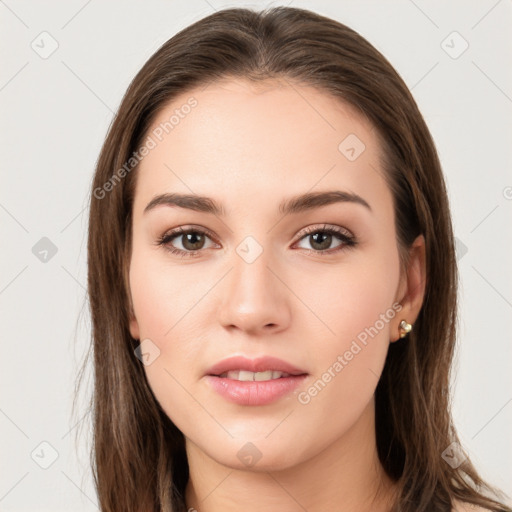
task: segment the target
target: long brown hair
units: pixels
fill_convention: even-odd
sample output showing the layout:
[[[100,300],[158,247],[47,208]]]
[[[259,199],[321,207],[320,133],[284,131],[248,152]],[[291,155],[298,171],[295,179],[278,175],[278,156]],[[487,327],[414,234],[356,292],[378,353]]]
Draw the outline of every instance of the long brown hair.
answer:
[[[131,250],[132,209],[137,173],[137,156],[156,114],[177,95],[226,77],[244,78],[253,82],[275,78],[312,86],[353,106],[373,123],[381,142],[383,171],[393,195],[398,246],[404,259],[409,246],[420,233],[425,236],[427,275],[425,300],[413,330],[405,341],[391,344],[376,392],[376,429],[378,456],[387,474],[398,484],[396,512],[451,511],[455,498],[497,511],[512,511],[489,496],[503,499],[504,493],[484,482],[468,458],[455,469],[441,456],[452,443],[459,443],[450,412],[450,373],[456,338],[457,308],[457,270],[450,211],[443,175],[433,139],[407,86],[384,56],[355,31],[336,21],[304,9],[277,7],[258,12],[241,8],[223,9],[190,25],[163,44],[139,71],[127,90],[101,150],[92,182],[88,240],[88,288],[91,316],[94,363],[93,424],[93,448],[91,465],[102,511],[168,512],[185,510],[184,491],[189,476],[183,436],[161,408],[148,385],[142,363],[133,353],[140,342],[130,337],[129,324],[131,303],[127,277]]]

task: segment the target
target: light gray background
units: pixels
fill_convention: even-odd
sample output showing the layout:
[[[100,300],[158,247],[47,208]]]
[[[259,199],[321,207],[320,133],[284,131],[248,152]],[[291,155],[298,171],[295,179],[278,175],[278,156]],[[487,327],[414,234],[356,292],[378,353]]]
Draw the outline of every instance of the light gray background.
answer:
[[[280,2],[162,1],[107,1],[27,2],[0,0],[2,65],[0,69],[1,135],[1,167],[0,220],[2,257],[0,292],[2,339],[0,420],[2,458],[0,488],[0,510],[97,511],[97,502],[88,465],[87,433],[90,429],[90,415],[85,415],[85,396],[76,416],[70,414],[77,370],[88,342],[89,326],[87,310],[78,318],[85,297],[87,208],[90,179],[107,129],[129,82],[151,54],[179,30],[216,10],[229,6],[266,7]],[[463,442],[483,476],[512,495],[512,380],[511,363],[512,262],[511,223],[512,197],[512,83],[512,0],[452,1],[293,1],[289,3],[335,18],[360,32],[390,60],[412,90],[438,147],[448,185],[459,252],[461,280],[460,334],[453,400],[453,414]],[[43,262],[31,251],[43,236],[51,240],[58,252]],[[73,443],[78,421],[85,432],[77,449]],[[44,59],[40,53],[51,49],[52,38],[59,44],[55,52]],[[470,46],[459,56],[464,42],[451,32],[457,31]]]

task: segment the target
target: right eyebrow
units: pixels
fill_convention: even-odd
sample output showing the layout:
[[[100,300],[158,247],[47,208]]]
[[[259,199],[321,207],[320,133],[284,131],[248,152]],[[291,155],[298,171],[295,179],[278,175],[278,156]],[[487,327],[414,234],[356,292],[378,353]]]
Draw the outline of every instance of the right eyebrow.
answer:
[[[218,204],[214,199],[202,196],[188,194],[166,193],[154,197],[144,209],[144,213],[149,211],[160,205],[164,205],[172,207],[175,206],[206,213],[210,213],[219,216],[226,216],[222,205]]]

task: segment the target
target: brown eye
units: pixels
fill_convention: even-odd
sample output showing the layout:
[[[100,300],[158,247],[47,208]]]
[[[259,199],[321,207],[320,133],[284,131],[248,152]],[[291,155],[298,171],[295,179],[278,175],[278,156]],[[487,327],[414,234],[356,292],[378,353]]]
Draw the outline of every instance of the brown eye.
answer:
[[[182,241],[183,247],[187,250],[193,251],[195,250],[202,249],[204,245],[205,241],[204,235],[197,232],[188,232],[190,233],[179,235],[177,237],[182,237]]]
[[[349,234],[340,228],[331,227],[317,228],[313,228],[306,229],[306,234],[302,236],[299,242],[305,241],[309,243],[311,248],[301,247],[313,253],[322,255],[331,254],[356,245],[355,237]],[[337,238],[339,242],[334,247],[330,247]]]
[[[205,244],[207,240],[212,238],[205,231],[198,229],[190,229],[186,230],[181,227],[165,234],[158,240],[157,245],[163,246],[172,253],[182,256],[194,256],[203,249],[208,248]]]
[[[314,249],[319,250],[325,250],[329,249],[333,239],[333,235],[326,233],[316,233],[308,236],[311,244]]]

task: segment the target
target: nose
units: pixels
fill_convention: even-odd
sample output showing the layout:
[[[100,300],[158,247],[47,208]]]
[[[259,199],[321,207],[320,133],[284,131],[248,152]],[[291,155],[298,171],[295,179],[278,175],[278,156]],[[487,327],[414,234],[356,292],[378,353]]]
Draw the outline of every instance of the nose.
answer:
[[[249,263],[237,254],[233,255],[233,268],[226,277],[224,287],[221,292],[222,300],[219,309],[219,319],[222,326],[230,330],[239,330],[252,335],[275,333],[287,328],[289,324],[291,313],[283,277],[267,257],[265,250],[255,261]]]

